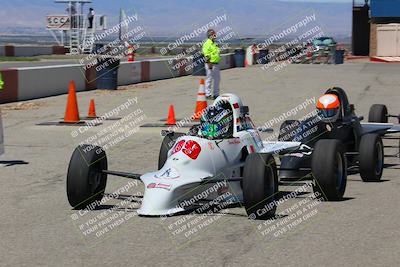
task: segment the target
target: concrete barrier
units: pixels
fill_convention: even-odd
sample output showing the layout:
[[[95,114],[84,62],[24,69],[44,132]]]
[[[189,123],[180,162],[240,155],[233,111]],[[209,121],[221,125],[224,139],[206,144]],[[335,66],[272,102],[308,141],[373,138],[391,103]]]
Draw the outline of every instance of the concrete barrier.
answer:
[[[4,83],[3,88],[0,92],[0,104],[3,103],[13,102],[18,101],[18,70],[16,69],[6,69],[0,71]]]
[[[0,70],[4,83],[3,90],[0,90],[0,103],[5,103],[39,98],[68,93],[68,85],[71,80],[75,81],[77,91],[91,90],[96,89],[96,83],[97,79],[95,66],[85,69],[83,65],[75,64],[69,65],[46,66],[9,69]],[[192,57],[177,59],[158,59],[135,62],[125,62],[121,63],[118,73],[118,85],[125,85],[137,83],[177,77],[188,75],[193,72],[192,63],[194,62]],[[233,54],[226,54],[221,56],[220,66],[222,70],[234,67],[234,61]]]
[[[142,68],[141,67],[141,62],[122,62],[119,67],[118,72],[118,85],[126,85],[131,84],[138,83],[142,81],[141,72]]]
[[[65,54],[69,51],[65,47],[56,45],[52,46],[22,46],[6,45],[2,45],[4,46],[0,46],[0,56],[17,57],[26,57],[42,55],[50,55],[54,54],[61,55]]]
[[[152,80],[157,80],[170,78],[179,76],[179,68],[176,67],[170,59],[159,59],[157,60],[148,60],[149,64],[149,79]]]
[[[231,54],[227,54],[221,55],[221,59],[219,65],[221,70],[232,68],[234,67],[234,55],[233,53]]]
[[[3,126],[1,112],[0,110],[0,155],[4,154],[4,141]]]
[[[28,56],[47,55],[52,55],[53,53],[53,46],[14,46],[14,55],[18,57],[19,56],[23,56],[27,57]]]
[[[16,56],[15,55],[15,47],[11,45],[6,45],[4,46],[5,52],[5,56],[10,57]]]
[[[26,100],[68,93],[68,86],[70,81],[74,80],[77,91],[81,91],[86,90],[86,82],[85,71],[82,65],[76,64],[71,65],[64,65],[40,67],[18,68],[18,100]]]
[[[58,46],[56,45],[52,47],[53,52],[52,53],[52,54],[59,55],[64,55],[68,53],[69,51],[69,49],[63,46]]]
[[[136,49],[136,53],[139,54],[146,54],[155,53],[153,52],[151,47],[139,47]]]
[[[184,68],[186,75],[191,75],[193,72],[193,56],[192,56],[185,58],[185,64]]]

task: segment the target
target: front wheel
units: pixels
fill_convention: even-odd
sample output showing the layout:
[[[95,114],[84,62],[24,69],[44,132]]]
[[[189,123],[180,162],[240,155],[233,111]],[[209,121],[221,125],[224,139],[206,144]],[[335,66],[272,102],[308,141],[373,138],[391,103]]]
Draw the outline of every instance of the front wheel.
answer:
[[[107,181],[107,174],[103,173],[102,170],[107,170],[107,159],[106,154],[103,149],[97,146],[87,145],[81,145],[76,148],[72,154],[68,169],[67,180],[67,195],[70,205],[76,209],[85,209],[88,205],[101,200],[104,194]]]
[[[276,204],[275,200],[278,189],[278,180],[276,164],[272,154],[252,153],[247,156],[245,163],[243,175],[243,196],[245,209],[250,219],[267,219],[273,217],[275,214],[276,208]]]
[[[333,201],[342,199],[345,191],[347,180],[347,164],[342,143],[338,140],[334,139],[322,139],[316,143],[312,154],[311,165],[312,171],[315,181],[313,185],[314,194],[318,192],[324,200]]]
[[[382,140],[380,136],[376,134],[367,134],[362,136],[360,143],[359,154],[359,170],[361,178],[365,182],[376,182],[380,181],[383,172],[384,162],[384,152]]]

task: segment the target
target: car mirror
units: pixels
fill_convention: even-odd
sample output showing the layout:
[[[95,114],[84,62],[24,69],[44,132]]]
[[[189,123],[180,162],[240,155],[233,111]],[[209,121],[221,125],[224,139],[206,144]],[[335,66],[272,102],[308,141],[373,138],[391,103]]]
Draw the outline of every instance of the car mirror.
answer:
[[[241,113],[244,114],[249,114],[249,107],[247,106],[242,106],[241,109]]]
[[[271,133],[275,131],[271,128],[259,127],[256,129],[261,132],[267,133]]]
[[[173,133],[173,131],[165,130],[161,130],[161,136],[165,137],[166,136],[172,133]]]

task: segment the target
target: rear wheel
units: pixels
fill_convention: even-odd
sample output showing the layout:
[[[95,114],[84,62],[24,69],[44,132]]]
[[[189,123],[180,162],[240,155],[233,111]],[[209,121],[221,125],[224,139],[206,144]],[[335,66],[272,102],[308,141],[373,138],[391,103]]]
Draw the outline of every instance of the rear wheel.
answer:
[[[101,201],[102,197],[103,197],[107,181],[107,174],[102,173],[102,170],[107,170],[107,159],[106,154],[103,149],[97,146],[85,145],[81,145],[75,149],[71,157],[68,169],[67,180],[67,194],[68,200],[71,206],[77,209],[81,209],[85,208],[90,204],[97,201]]]
[[[281,124],[278,139],[278,141],[291,141],[293,140],[296,133],[296,131],[300,123],[298,120],[286,120]]]
[[[170,133],[164,137],[160,150],[159,155],[158,166],[158,170],[159,170],[163,167],[168,156],[168,152],[173,146],[178,138],[185,135],[184,133],[178,133],[172,132],[174,133]]]
[[[276,164],[272,155],[269,154],[253,153],[247,156],[244,168],[243,181],[243,196],[245,209],[250,219],[267,219],[272,217],[275,215],[276,207],[275,200],[278,187],[278,180]]]
[[[388,122],[388,116],[387,118],[388,113],[387,108],[385,105],[381,104],[375,104],[370,107],[368,119],[369,122],[386,123]]]
[[[380,136],[376,134],[367,134],[362,136],[360,143],[359,154],[359,169],[361,178],[365,182],[376,182],[380,180],[383,172],[384,162],[384,150],[382,140]]]
[[[325,200],[333,201],[342,199],[345,191],[347,180],[347,166],[342,143],[338,140],[334,139],[322,139],[317,142],[314,148],[312,155],[311,165],[315,183],[313,186],[314,193],[319,193],[323,198]]]

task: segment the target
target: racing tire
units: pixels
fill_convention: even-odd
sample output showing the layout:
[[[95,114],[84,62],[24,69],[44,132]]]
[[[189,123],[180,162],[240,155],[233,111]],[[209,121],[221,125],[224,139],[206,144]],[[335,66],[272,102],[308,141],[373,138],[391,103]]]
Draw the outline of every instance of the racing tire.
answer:
[[[368,122],[387,123],[388,121],[388,116],[387,118],[388,113],[386,105],[380,104],[373,104],[370,108],[369,112],[368,121]]]
[[[313,190],[316,197],[329,201],[335,201],[342,200],[346,188],[347,180],[347,164],[342,143],[338,140],[334,139],[321,139],[315,144],[311,160],[311,166],[313,177],[314,177]]]
[[[67,195],[70,205],[76,209],[83,209],[95,202],[100,201],[103,197],[107,181],[107,174],[101,172],[103,170],[107,170],[108,167],[106,154],[103,149],[97,146],[85,145],[81,145],[75,149],[71,157],[68,169],[67,180]]]
[[[244,206],[250,219],[267,219],[275,216],[276,206],[275,198],[277,197],[278,187],[278,179],[276,163],[272,155],[259,153],[252,153],[247,156],[244,167],[243,178],[243,194]]]
[[[380,135],[376,134],[366,134],[361,137],[359,152],[359,170],[361,178],[365,182],[376,182],[380,181],[383,172],[384,164],[384,148],[382,140]]]
[[[158,166],[158,170],[160,170],[164,165],[168,157],[168,152],[173,146],[178,138],[185,135],[184,133],[180,133],[172,132],[174,133],[170,133],[164,137],[160,150],[159,155]]]
[[[278,141],[291,141],[293,140],[297,129],[300,123],[298,120],[286,120],[281,124],[278,137]]]

